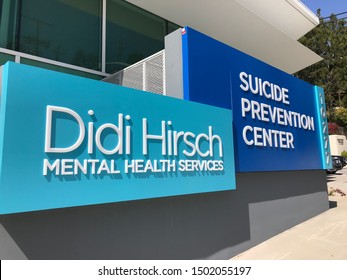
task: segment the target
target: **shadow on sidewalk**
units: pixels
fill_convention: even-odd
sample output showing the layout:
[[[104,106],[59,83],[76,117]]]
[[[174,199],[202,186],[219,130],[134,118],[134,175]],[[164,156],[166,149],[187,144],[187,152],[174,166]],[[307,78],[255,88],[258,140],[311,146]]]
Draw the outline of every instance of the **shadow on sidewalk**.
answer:
[[[329,209],[336,208],[337,206],[337,201],[330,201],[329,199]]]

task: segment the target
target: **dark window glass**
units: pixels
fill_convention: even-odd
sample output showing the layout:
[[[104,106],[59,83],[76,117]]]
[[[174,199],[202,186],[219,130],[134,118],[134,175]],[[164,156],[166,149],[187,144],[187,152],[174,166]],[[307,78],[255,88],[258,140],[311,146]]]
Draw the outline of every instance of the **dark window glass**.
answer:
[[[120,0],[107,0],[107,13],[106,60],[106,72],[113,73],[118,71],[163,49],[164,47],[164,37],[166,34],[165,20],[130,4]]]
[[[15,61],[15,57],[13,55],[5,54],[0,52],[0,66],[4,64],[9,61]]]
[[[88,78],[98,80],[100,80],[105,77],[97,75],[84,72],[73,69],[62,67],[55,65],[42,62],[29,59],[25,58],[21,58],[21,63],[24,64],[31,65],[33,66],[51,70],[65,73]],[[1,59],[1,55],[0,57]]]
[[[101,0],[22,0],[20,16],[20,29],[18,39],[18,50],[26,53],[91,69],[101,70]]]
[[[19,2],[18,0],[0,0],[0,47],[15,50],[15,40],[15,36],[17,29],[17,18],[18,20],[17,14]]]
[[[170,22],[168,22],[168,31],[167,33],[169,34],[175,31],[180,28],[181,28],[180,26]]]

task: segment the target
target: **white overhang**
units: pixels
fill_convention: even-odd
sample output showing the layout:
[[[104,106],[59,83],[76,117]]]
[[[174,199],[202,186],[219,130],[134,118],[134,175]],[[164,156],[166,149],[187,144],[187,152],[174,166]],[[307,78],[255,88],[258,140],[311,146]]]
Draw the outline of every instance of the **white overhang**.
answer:
[[[301,44],[297,40],[320,23],[318,18],[298,0],[263,0],[259,1],[249,0],[178,0],[172,1],[144,0],[126,0],[131,3],[177,24],[181,26],[189,26],[218,40],[280,69],[288,73],[294,73],[321,60],[321,57]]]

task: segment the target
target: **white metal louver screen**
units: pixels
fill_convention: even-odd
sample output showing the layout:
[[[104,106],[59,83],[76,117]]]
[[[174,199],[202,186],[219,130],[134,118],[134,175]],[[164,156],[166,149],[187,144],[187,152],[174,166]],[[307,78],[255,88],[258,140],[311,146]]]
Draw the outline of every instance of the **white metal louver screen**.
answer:
[[[164,65],[165,61],[165,51],[163,50],[153,55],[110,76],[102,80],[103,81],[116,84],[145,91],[148,91],[153,93],[165,95],[165,69]]]

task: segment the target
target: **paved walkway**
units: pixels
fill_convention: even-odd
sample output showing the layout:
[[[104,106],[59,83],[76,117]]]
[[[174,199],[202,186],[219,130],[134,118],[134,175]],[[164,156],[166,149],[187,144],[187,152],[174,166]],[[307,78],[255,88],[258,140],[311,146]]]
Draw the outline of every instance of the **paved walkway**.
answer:
[[[336,175],[327,175],[328,186],[328,190],[335,194],[329,197],[333,208],[286,231],[234,257],[233,259],[246,260],[277,260],[281,259],[292,260],[347,260],[347,196],[339,196],[339,189],[347,195],[347,166],[343,169],[338,171]]]

